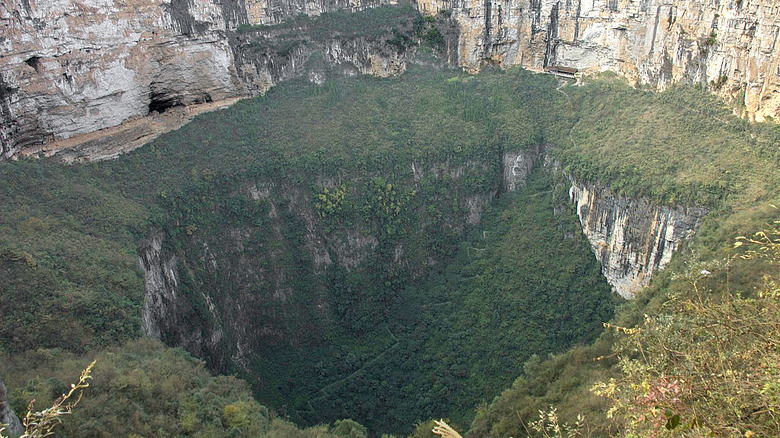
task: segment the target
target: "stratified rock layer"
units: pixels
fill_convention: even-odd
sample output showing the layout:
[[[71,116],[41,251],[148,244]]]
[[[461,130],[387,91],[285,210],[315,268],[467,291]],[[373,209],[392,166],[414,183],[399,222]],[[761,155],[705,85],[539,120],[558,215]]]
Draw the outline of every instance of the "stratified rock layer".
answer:
[[[240,24],[275,24],[302,14],[315,15],[340,9],[353,11],[397,2],[392,0],[326,0],[311,2],[300,0],[134,0],[122,3],[105,0],[65,1],[8,0],[0,5],[0,159],[7,158],[27,147],[115,126],[128,119],[177,106],[255,94],[290,76],[299,76],[312,50],[311,46],[283,56],[260,57],[249,53],[235,31]],[[423,13],[447,12],[460,29],[458,48],[451,58],[473,72],[487,64],[518,65],[537,70],[568,68],[591,72],[611,71],[662,89],[676,82],[705,84],[716,93],[741,105],[756,120],[780,116],[780,4],[771,0],[671,0],[564,0],[421,0],[416,4]],[[378,50],[376,42],[328,42],[324,61],[339,64],[350,60],[361,73],[396,74],[404,69],[397,52],[388,56],[388,47]],[[314,81],[322,80],[320,72],[307,72]]]
[[[746,111],[759,120],[780,116],[780,3],[772,0],[673,0],[669,1],[653,0],[419,0],[418,8],[429,15],[445,10],[460,25],[459,64],[474,72],[487,63],[496,63],[505,67],[519,65],[540,71],[566,67],[590,72],[611,71],[662,89],[676,82],[704,84],[718,94],[745,106]]]
[[[7,158],[24,149],[116,126],[130,119],[180,106],[216,101],[263,92],[278,81],[302,75],[302,67],[314,49],[310,46],[288,54],[271,54],[260,59],[244,45],[235,30],[239,24],[280,22],[302,12],[316,15],[345,7],[355,10],[384,3],[379,0],[362,2],[330,1],[305,3],[301,1],[236,2],[232,0],[136,0],[121,2],[104,0],[66,1],[9,0],[0,4],[0,159]],[[404,71],[397,52],[375,49],[377,45],[367,41],[336,41],[328,43],[326,63],[352,63],[359,72],[387,75]],[[46,153],[45,148],[35,147],[36,151]]]
[[[353,11],[397,2],[393,0],[327,0],[312,2],[298,0],[134,0],[123,3],[104,0],[65,1],[8,0],[0,5],[0,159],[7,158],[28,147],[116,126],[124,121],[177,106],[261,93],[280,80],[301,75],[313,49],[310,45],[284,55],[260,56],[250,51],[235,29],[242,24],[275,24],[302,14],[315,15],[340,9]],[[662,89],[675,82],[705,84],[720,95],[743,105],[747,113],[759,120],[780,116],[780,4],[770,0],[673,0],[665,3],[658,0],[507,0],[420,0],[416,6],[426,14],[446,10],[461,32],[456,55],[452,50],[452,59],[472,72],[487,64],[518,65],[537,70],[557,70],[562,67],[592,72],[609,70]],[[351,62],[359,72],[384,75],[404,71],[399,52],[371,41],[332,41],[315,50],[325,50],[324,62],[335,64]],[[317,70],[307,72],[315,82],[323,79]]]
[[[571,184],[569,195],[574,205],[584,233],[602,267],[602,272],[615,291],[624,298],[631,298],[649,283],[652,276],[656,271],[663,269],[683,241],[691,236],[697,231],[700,221],[707,212],[704,208],[688,207],[672,207],[657,205],[645,199],[636,199],[614,196],[609,189],[598,183],[581,183],[569,177]],[[555,172],[562,172],[560,164],[542,151],[509,151],[504,154],[504,187],[511,192],[523,186],[528,175],[533,167],[540,163]]]
[[[673,208],[654,205],[643,199],[635,200],[613,196],[608,189],[592,184],[582,184],[572,181],[570,196],[576,207],[576,211],[585,234],[589,241],[594,252],[602,267],[602,272],[614,289],[625,298],[631,298],[648,284],[654,272],[661,269],[668,263],[682,241],[694,233],[706,211],[700,208]]]
[[[233,69],[233,56],[225,34],[226,24],[220,4],[203,0],[166,2],[159,0],[120,2],[93,0],[82,2],[58,1],[11,0],[0,5],[0,51],[0,98],[2,117],[0,156],[8,157],[25,147],[58,138],[65,138],[114,126],[128,119],[175,106],[214,101],[237,95],[242,90]]]

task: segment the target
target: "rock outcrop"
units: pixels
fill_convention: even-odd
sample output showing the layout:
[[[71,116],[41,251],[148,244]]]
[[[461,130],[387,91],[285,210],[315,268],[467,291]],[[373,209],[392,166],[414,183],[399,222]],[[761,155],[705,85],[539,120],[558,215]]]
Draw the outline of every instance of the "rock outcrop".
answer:
[[[609,190],[596,184],[582,184],[572,180],[572,186],[569,192],[584,232],[602,268],[602,272],[617,293],[626,298],[631,298],[648,284],[654,272],[661,269],[668,263],[682,241],[693,235],[706,211],[701,208],[673,208],[655,205],[643,199],[635,200],[613,196]]]
[[[772,0],[670,0],[508,0],[419,0],[418,7],[424,13],[433,14],[443,11],[460,25],[459,64],[473,72],[490,62],[507,67],[517,65],[539,71],[564,67],[590,72],[614,71],[634,81],[646,83],[661,89],[678,82],[706,85],[714,92],[744,107],[748,113],[760,121],[768,116],[780,118],[780,4]]]
[[[224,364],[220,359],[220,355],[214,352],[223,336],[218,312],[205,296],[201,299],[208,305],[199,307],[200,301],[183,295],[181,289],[180,271],[187,269],[186,265],[180,266],[177,256],[163,250],[164,234],[161,230],[153,230],[148,238],[139,244],[139,265],[144,273],[145,283],[144,305],[142,313],[142,326],[145,335],[161,340],[168,345],[182,346],[198,357],[210,359],[215,369],[221,369]]]
[[[153,111],[161,112],[173,106],[215,101],[234,96],[243,91],[233,69],[233,55],[225,35],[228,24],[223,17],[224,9],[220,3],[207,1],[155,0],[124,2],[93,0],[82,2],[13,0],[0,5],[0,26],[3,35],[0,39],[0,102],[2,109],[2,126],[0,133],[0,156],[8,157],[28,146],[100,130]]]
[[[19,419],[10,407],[7,401],[7,389],[2,379],[0,379],[0,424],[6,424],[7,433],[8,432],[15,435],[21,435],[24,431],[23,427]]]
[[[383,75],[396,74],[404,70],[403,48],[385,44],[388,38],[324,41],[296,46],[287,53],[260,51],[238,32],[251,24],[277,24],[303,13],[313,16],[343,8],[352,11],[398,2],[394,0],[326,0],[311,2],[300,0],[135,0],[131,2],[10,0],[0,5],[0,160],[24,149],[119,125],[125,121],[174,107],[262,93],[280,80],[308,74],[313,81],[323,81],[323,65],[347,66],[346,71]],[[590,72],[611,71],[661,89],[677,82],[704,84],[723,97],[739,103],[756,120],[780,116],[780,5],[770,0],[673,0],[665,3],[659,0],[418,0],[417,7],[424,13],[444,12],[459,28],[458,46],[449,55],[463,67],[474,72],[486,64],[519,65],[536,70],[567,68]],[[269,26],[266,37],[281,41],[287,38]]]
[[[653,273],[664,268],[683,240],[692,236],[698,228],[700,221],[707,212],[704,208],[659,206],[645,199],[632,199],[614,196],[609,189],[597,183],[581,183],[568,176],[570,183],[569,196],[575,207],[582,229],[602,267],[602,273],[618,294],[625,298],[631,298],[649,283]],[[507,190],[512,191],[524,185],[527,176],[533,167],[540,164],[549,168],[554,172],[562,172],[560,164],[542,150],[506,152],[504,156],[504,183]]]
[[[263,92],[279,81],[307,73],[302,68],[314,51],[325,50],[324,64],[350,63],[357,72],[383,75],[398,74],[405,67],[398,51],[372,41],[341,39],[296,48],[292,53],[255,53],[236,30],[239,25],[277,23],[301,13],[316,15],[342,8],[356,10],[389,2],[380,0],[303,2],[299,1],[167,0],[138,0],[127,2],[88,0],[80,2],[57,1],[10,0],[0,5],[0,161],[28,148],[46,154],[47,144],[116,126],[151,113],[161,113],[174,107],[219,101]],[[377,41],[387,40],[383,34]]]

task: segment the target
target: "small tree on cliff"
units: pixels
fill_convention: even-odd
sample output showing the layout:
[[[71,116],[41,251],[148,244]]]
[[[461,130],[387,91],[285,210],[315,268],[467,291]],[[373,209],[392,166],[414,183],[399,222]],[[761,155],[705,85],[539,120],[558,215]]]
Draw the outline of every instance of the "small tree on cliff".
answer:
[[[656,316],[646,316],[644,324],[634,328],[610,326],[618,333],[614,350],[620,361],[621,377],[598,384],[594,389],[597,393],[608,397],[613,404],[608,413],[622,430],[621,436],[714,436],[733,437],[780,436],[780,276],[780,221],[776,221],[773,226],[750,237],[739,237],[734,246],[744,252],[723,264],[725,270],[734,263],[761,258],[769,268],[764,276],[764,288],[752,297],[731,294],[727,284],[716,284],[710,288],[703,286],[711,281],[714,274],[700,266],[692,268],[687,276],[690,287],[688,293],[673,297],[665,304],[666,311]]]
[[[80,401],[83,393],[83,389],[89,387],[89,380],[91,380],[91,371],[95,364],[94,360],[87,368],[83,370],[77,383],[71,384],[70,389],[67,393],[63,394],[53,402],[52,406],[41,411],[33,412],[35,399],[31,401],[28,408],[28,412],[22,420],[25,430],[20,438],[40,438],[53,435],[55,427],[62,423],[64,415],[70,414],[72,410]],[[7,437],[2,433],[0,433],[0,438]],[[0,428],[0,432],[4,433],[4,428]]]

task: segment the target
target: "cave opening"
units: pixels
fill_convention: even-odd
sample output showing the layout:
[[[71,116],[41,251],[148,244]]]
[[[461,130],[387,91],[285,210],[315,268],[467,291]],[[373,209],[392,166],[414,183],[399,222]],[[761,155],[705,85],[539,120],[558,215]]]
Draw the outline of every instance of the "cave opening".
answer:
[[[41,57],[35,55],[24,61],[24,62],[31,67],[38,73],[40,73],[41,65]]]
[[[148,107],[148,113],[156,112],[161,114],[173,107],[183,106],[180,96],[173,94],[152,90],[150,93],[150,101]]]

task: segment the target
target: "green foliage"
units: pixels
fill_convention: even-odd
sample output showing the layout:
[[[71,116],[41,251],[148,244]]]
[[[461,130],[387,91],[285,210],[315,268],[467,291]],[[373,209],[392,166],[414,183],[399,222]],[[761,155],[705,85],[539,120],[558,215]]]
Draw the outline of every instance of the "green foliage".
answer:
[[[294,360],[277,349],[263,352],[264,362],[279,356],[277,365],[264,364],[263,369],[272,370],[282,364],[316,357],[316,375],[323,383],[311,384],[312,374],[299,375],[285,401],[311,388],[315,393],[303,398],[298,412],[302,419],[357,417],[374,430],[402,430],[415,420],[446,413],[462,426],[470,421],[474,405],[497,394],[521,369],[520,365],[532,354],[560,351],[575,342],[587,342],[600,332],[601,322],[609,320],[614,303],[571,213],[554,214],[554,199],[566,200],[562,182],[539,170],[522,193],[485,214],[484,224],[456,249],[447,266],[432,271],[426,278],[408,282],[399,289],[384,290],[381,283],[369,280],[372,271],[347,273],[337,269],[330,287],[331,299],[341,330],[339,337]],[[542,263],[560,275],[554,278],[536,268]],[[548,303],[549,309],[534,305],[538,302]],[[386,181],[376,186],[386,188]]]
[[[368,438],[367,430],[365,427],[351,419],[346,419],[344,420],[337,420],[331,430],[331,432],[341,438]]]
[[[323,432],[323,428],[304,431],[282,420],[276,418],[254,400],[245,382],[232,377],[210,375],[201,362],[179,349],[169,349],[154,341],[146,339],[128,343],[97,354],[97,365],[93,368],[90,389],[58,429],[57,436],[65,437],[104,436],[162,436],[173,437],[258,436],[299,437],[316,436],[334,438],[340,435]],[[26,405],[26,401],[34,397],[40,405],[59,397],[60,385],[56,383],[84,365],[87,361],[59,351],[39,350],[0,358],[0,370],[6,378],[12,403],[16,409]],[[352,421],[350,430],[359,431],[362,426]],[[53,376],[45,381],[36,376]],[[349,437],[361,438],[357,432]]]
[[[323,189],[322,193],[318,194],[314,203],[314,207],[318,215],[322,218],[342,213],[344,204],[346,200],[346,187],[342,185],[330,191],[327,187]]]
[[[666,302],[661,312],[634,328],[614,327],[619,334],[613,350],[620,360],[620,373],[618,377],[602,382],[595,387],[596,392],[609,398],[612,403],[608,414],[620,427],[622,436],[654,436],[669,429],[683,436],[735,436],[774,436],[779,435],[780,389],[777,385],[780,359],[780,303],[776,264],[764,290],[753,298],[729,293],[729,284],[715,283],[715,289],[705,289],[706,280],[713,272],[702,270],[685,273],[689,289]],[[768,254],[777,262],[776,251],[780,244],[780,234],[775,230],[761,234],[768,239],[751,242],[761,253]],[[747,252],[744,257],[753,258],[756,253]]]
[[[739,237],[734,246],[741,252],[720,266],[701,269],[699,264],[680,274],[687,288],[671,296],[657,316],[647,316],[642,324],[632,328],[613,326],[619,336],[613,348],[620,361],[620,376],[598,384],[594,391],[609,398],[612,404],[607,416],[616,420],[624,436],[655,435],[664,430],[674,431],[683,436],[735,436],[777,436],[780,432],[780,388],[777,384],[780,367],[780,285],[777,267],[780,262],[780,221],[775,221],[772,226],[749,237]],[[753,275],[764,278],[764,287],[756,294],[732,294],[731,283],[717,280],[716,269],[729,270],[742,263],[756,259],[767,259],[766,271],[754,270]]]
[[[723,201],[753,204],[779,183],[777,144],[779,129],[771,126],[754,126],[732,116],[728,108],[715,98],[701,90],[679,86],[661,93],[631,89],[613,80],[596,80],[583,87],[565,88],[577,110],[577,118],[570,130],[551,132],[556,147],[555,154],[580,181],[600,181],[611,188],[614,194],[635,197],[646,197],[666,205],[706,206],[713,207]]]
[[[560,422],[572,424],[578,422],[578,416],[584,416],[583,428],[584,436],[608,436],[612,430],[608,421],[604,421],[605,401],[588,390],[599,380],[612,375],[611,368],[615,362],[610,356],[611,336],[603,335],[591,346],[576,346],[560,354],[551,355],[544,359],[534,355],[524,365],[522,374],[513,384],[490,403],[480,406],[468,434],[471,438],[501,436],[541,436],[532,429],[532,423],[538,423],[540,412],[549,412],[550,405],[557,408],[556,414]]]
[[[0,350],[17,351],[42,347],[62,347],[77,351],[108,345],[139,336],[143,281],[137,270],[137,257],[133,233],[146,227],[153,210],[109,188],[101,181],[102,173],[89,168],[64,168],[53,163],[18,162],[0,167],[0,177],[7,183],[0,194],[4,207],[0,215],[0,290],[2,294],[0,305],[3,321],[0,325]]]
[[[394,239],[396,235],[404,231],[403,226],[405,222],[408,222],[407,205],[411,199],[416,195],[416,191],[401,191],[398,186],[388,182],[383,177],[375,177],[367,185],[368,197],[366,205],[366,217],[371,218],[375,223],[378,237],[381,243],[385,242],[389,239]]]
[[[91,380],[91,371],[95,364],[95,360],[82,371],[78,381],[65,390],[53,401],[52,406],[37,412],[33,412],[35,400],[30,401],[27,413],[21,420],[25,430],[19,438],[40,438],[53,435],[56,427],[61,425],[65,416],[71,414],[74,407],[80,403],[84,388],[89,387],[89,380]],[[4,427],[0,427],[0,432],[4,431]]]
[[[423,37],[424,42],[433,48],[439,50],[444,50],[446,43],[442,34],[436,27],[432,27],[432,28],[426,31]]]
[[[685,253],[667,268],[648,289],[619,310],[611,327],[594,346],[583,349],[576,348],[546,361],[532,361],[526,364],[525,375],[488,406],[481,408],[470,432],[471,437],[521,435],[532,420],[533,411],[553,404],[570,423],[579,413],[585,416],[585,429],[590,436],[664,436],[669,433],[687,436],[706,436],[711,432],[716,436],[773,436],[777,434],[777,377],[778,289],[777,252],[780,233],[775,222],[760,232],[739,237],[735,245],[723,245],[725,238],[708,236],[714,231],[704,228],[695,248],[701,251]],[[776,209],[769,208],[760,214],[753,210],[749,216],[734,216],[720,222],[728,231],[721,229],[716,232],[736,235],[733,226],[761,222],[776,214]],[[704,243],[725,247],[724,256],[705,250]],[[608,400],[612,421],[604,420]],[[588,391],[594,384],[603,399]],[[613,331],[618,339],[613,345]]]

